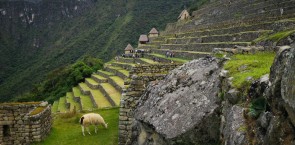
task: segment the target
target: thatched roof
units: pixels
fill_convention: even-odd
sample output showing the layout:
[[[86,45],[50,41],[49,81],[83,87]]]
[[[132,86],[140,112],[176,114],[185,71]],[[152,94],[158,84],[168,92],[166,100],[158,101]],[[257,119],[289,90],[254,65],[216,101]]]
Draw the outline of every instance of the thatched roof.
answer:
[[[131,44],[128,44],[126,48],[125,47],[125,51],[128,51],[133,50],[133,46],[132,48]]]
[[[185,13],[188,14],[189,17],[189,12],[187,10],[183,10],[180,14],[178,18],[178,19],[182,17],[181,16],[185,14]]]
[[[152,28],[150,32],[148,33],[151,34],[159,34],[159,32],[155,29],[157,28]]]
[[[149,40],[147,35],[140,35],[139,41],[142,42],[148,42],[148,40]]]

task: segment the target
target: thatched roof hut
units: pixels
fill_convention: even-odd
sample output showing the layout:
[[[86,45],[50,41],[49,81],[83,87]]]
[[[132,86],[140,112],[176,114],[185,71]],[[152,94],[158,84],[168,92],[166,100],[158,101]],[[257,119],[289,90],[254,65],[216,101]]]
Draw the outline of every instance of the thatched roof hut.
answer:
[[[152,28],[150,32],[149,33],[149,37],[158,37],[159,35],[159,33],[156,28]]]
[[[149,40],[147,35],[140,35],[139,42],[141,44],[146,44]]]
[[[187,10],[183,10],[180,14],[178,18],[180,20],[184,20],[190,18],[190,15],[188,11]]]
[[[127,54],[132,53],[132,52],[134,49],[131,44],[128,44],[125,49],[125,54]]]

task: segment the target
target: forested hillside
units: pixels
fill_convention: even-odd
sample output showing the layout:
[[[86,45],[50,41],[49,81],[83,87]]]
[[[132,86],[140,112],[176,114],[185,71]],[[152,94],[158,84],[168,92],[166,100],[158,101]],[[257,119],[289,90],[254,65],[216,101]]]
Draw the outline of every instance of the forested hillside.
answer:
[[[146,33],[153,27],[163,30],[167,22],[174,22],[182,9],[192,4],[197,5],[197,1],[191,0],[180,1],[174,0],[165,1],[151,0],[88,0],[80,1],[64,0],[55,2],[47,0],[33,0],[29,1],[0,1],[0,64],[0,101],[6,101],[11,99],[11,98],[31,89],[33,85],[44,79],[48,72],[60,67],[64,67],[73,63],[84,55],[90,55],[105,60],[110,60],[115,54],[120,54],[128,43],[136,45],[139,34]]]

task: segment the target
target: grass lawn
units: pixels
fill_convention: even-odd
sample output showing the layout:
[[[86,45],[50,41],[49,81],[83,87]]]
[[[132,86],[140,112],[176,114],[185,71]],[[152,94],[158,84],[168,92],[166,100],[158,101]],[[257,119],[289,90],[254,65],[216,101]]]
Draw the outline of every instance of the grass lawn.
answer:
[[[106,78],[96,74],[92,76],[96,78],[99,80],[108,80]]]
[[[109,76],[113,76],[114,74],[110,72],[101,70],[98,70],[98,72],[100,72]]]
[[[99,133],[95,134],[93,126],[90,126],[90,130],[92,134],[93,135],[89,135],[85,129],[85,136],[83,136],[81,131],[81,127],[79,123],[79,120],[82,115],[83,114],[78,114],[71,118],[62,118],[58,115],[57,114],[54,118],[52,129],[51,132],[47,138],[43,141],[39,143],[35,143],[34,145],[117,145],[118,143],[118,134],[119,108],[114,108],[110,109],[102,109],[94,111],[95,112],[100,114],[104,119],[107,124],[108,122],[108,128],[106,129],[100,125],[98,128],[98,132]]]
[[[224,70],[229,70],[229,74],[234,78],[233,81],[233,85],[238,88],[241,88],[250,84],[246,80],[246,78],[251,76],[255,79],[259,79],[262,75],[269,74],[271,65],[272,65],[275,55],[275,53],[267,52],[260,52],[262,53],[250,54],[239,54],[232,56],[231,60],[227,61],[224,66]]]
[[[84,91],[90,91],[90,88],[86,85],[88,84],[83,83],[79,83],[79,85],[82,89]]]

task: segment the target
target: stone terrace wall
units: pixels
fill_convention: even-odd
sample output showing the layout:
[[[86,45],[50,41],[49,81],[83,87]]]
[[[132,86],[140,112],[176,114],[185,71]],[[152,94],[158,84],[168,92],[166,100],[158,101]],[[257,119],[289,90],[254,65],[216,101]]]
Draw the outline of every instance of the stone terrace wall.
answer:
[[[52,122],[51,121],[51,106],[46,103],[14,103],[8,104],[0,104],[0,145],[29,144],[33,142],[38,142],[42,140],[49,134],[51,127]],[[35,112],[35,109],[40,110],[35,114],[30,114]]]
[[[134,67],[130,73],[131,79],[129,87],[127,89],[123,90],[122,98],[121,98],[119,122],[119,145],[123,145],[130,144],[130,140],[132,136],[132,125],[134,120],[133,113],[133,109],[135,109],[137,104],[137,102],[144,92],[148,84],[153,85],[157,84],[157,80],[161,80],[165,78],[166,74],[171,70],[179,66],[181,64],[161,64],[157,65],[142,65]]]

